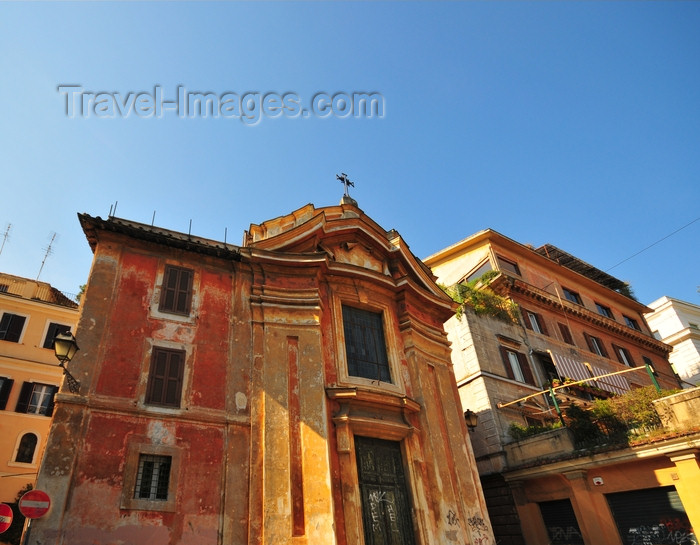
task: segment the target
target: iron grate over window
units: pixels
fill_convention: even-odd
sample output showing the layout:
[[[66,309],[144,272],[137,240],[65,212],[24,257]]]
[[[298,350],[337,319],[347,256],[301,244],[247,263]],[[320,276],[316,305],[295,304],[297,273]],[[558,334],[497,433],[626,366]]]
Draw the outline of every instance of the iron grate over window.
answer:
[[[382,314],[343,305],[342,309],[348,369],[349,375],[390,383],[391,379],[388,361],[382,318]]]
[[[141,454],[139,458],[139,463],[134,497],[138,499],[155,500],[167,500],[172,458],[169,456],[161,456]]]

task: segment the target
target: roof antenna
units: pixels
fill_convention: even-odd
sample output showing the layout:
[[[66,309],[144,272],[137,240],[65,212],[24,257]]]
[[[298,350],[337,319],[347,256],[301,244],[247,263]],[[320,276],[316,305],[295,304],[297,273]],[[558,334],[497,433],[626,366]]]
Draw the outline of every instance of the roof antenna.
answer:
[[[151,224],[152,228],[154,226],[154,222],[156,213],[156,211],[154,210],[152,218],[152,222]]]
[[[110,211],[108,219],[109,218],[113,218],[116,214],[116,212],[118,201],[115,201],[114,205],[112,206],[110,206]]]
[[[11,223],[8,223],[6,227],[5,234],[4,232],[2,244],[0,246],[0,254],[1,254],[5,244],[9,237],[9,235],[12,225]]]
[[[225,229],[224,244],[226,247],[227,241],[227,227]]]
[[[56,232],[52,232],[51,239],[48,245],[45,249],[45,254],[38,274],[36,278],[38,282],[40,275],[42,271],[47,258],[51,255],[53,251],[52,246],[57,236]]]
[[[188,237],[191,237],[191,231],[192,221],[190,218],[189,223]]]

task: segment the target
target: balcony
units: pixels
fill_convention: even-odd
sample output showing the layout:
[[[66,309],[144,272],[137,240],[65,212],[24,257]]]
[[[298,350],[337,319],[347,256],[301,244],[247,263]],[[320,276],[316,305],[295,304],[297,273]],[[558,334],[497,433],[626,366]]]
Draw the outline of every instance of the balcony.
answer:
[[[700,429],[696,416],[700,410],[700,388],[674,393],[665,392],[658,394],[652,386],[631,391],[627,394],[606,400],[598,400],[583,407],[575,402],[562,407],[563,427],[559,421],[547,427],[533,428],[511,427],[511,434],[516,440],[504,446],[510,468],[532,465],[601,452],[641,446],[698,433]]]

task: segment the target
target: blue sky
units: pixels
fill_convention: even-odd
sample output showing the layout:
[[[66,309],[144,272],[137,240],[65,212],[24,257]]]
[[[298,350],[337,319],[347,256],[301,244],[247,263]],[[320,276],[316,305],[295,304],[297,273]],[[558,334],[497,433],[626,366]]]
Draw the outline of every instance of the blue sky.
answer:
[[[700,2],[653,2],[589,3],[517,2],[259,3],[255,2],[53,3],[0,3],[0,227],[13,226],[0,258],[0,271],[36,278],[51,232],[59,233],[40,278],[67,292],[75,292],[88,276],[92,256],[76,217],[77,211],[106,217],[116,201],[118,216],[150,224],[180,231],[207,237],[239,243],[247,226],[284,214],[310,202],[319,207],[337,204],[344,190],[334,176],[345,171],[356,184],[350,191],[362,209],[387,229],[397,228],[417,256],[424,257],[475,232],[490,227],[524,244],[552,243],[605,271],[685,225],[689,226],[608,272],[629,283],[644,304],[666,295],[700,304],[699,251],[700,219]],[[306,102],[317,92],[379,92],[386,100],[383,118],[264,118],[251,127],[231,117],[67,117],[61,84],[79,84],[84,91],[126,93],[152,92],[156,84],[172,99],[179,84],[192,92],[294,92]]]

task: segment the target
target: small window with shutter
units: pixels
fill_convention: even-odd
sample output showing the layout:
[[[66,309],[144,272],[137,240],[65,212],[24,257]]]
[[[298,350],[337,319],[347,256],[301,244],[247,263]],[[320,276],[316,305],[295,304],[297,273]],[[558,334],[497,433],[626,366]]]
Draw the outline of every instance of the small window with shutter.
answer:
[[[571,345],[575,345],[570,329],[567,325],[560,322],[557,322],[563,339],[566,343]]]
[[[522,308],[521,310],[526,328],[531,330],[537,333],[548,335],[548,331],[544,319],[541,314]]]
[[[154,347],[148,383],[145,403],[170,407],[180,407],[184,371],[185,351],[175,350],[158,347]]]
[[[0,340],[3,340],[18,343],[20,340],[26,319],[26,317],[6,312],[4,312],[0,321]]]
[[[166,265],[164,272],[163,282],[159,307],[159,311],[185,315],[189,315],[190,311],[192,295],[193,271],[189,269]]]
[[[520,382],[535,385],[534,378],[526,357],[525,354],[523,354],[514,350],[501,346],[500,349],[507,376],[511,379]]]

